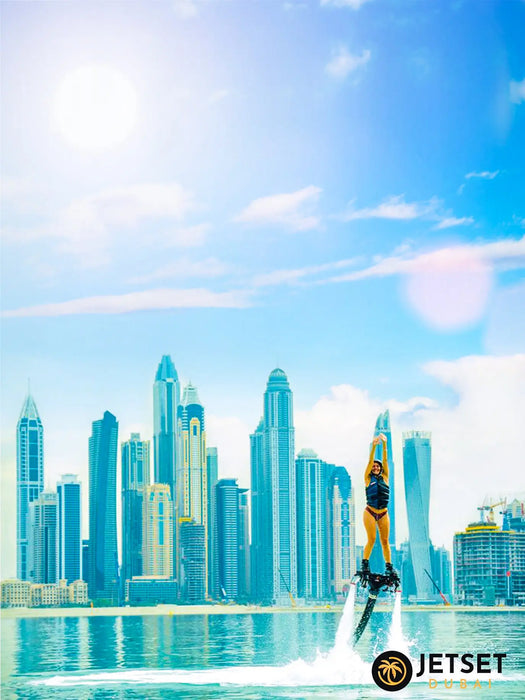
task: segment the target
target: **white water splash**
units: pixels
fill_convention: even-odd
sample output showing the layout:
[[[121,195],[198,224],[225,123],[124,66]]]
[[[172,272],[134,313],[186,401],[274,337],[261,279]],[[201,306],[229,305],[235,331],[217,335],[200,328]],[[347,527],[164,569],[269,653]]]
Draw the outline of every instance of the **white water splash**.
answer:
[[[336,635],[334,650],[343,648],[348,646],[350,643],[354,628],[354,614],[356,594],[356,586],[353,582],[350,586],[346,601],[343,609],[343,613],[339,623]]]
[[[399,651],[410,657],[410,648],[412,645],[410,641],[405,638],[402,628],[401,615],[401,591],[396,591],[393,611],[388,641],[388,649]]]

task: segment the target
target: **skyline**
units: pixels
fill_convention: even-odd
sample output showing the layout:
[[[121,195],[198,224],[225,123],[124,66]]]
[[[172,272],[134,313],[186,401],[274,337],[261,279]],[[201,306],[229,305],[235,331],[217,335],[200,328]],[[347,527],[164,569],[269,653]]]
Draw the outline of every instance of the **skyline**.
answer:
[[[7,532],[15,517],[16,425],[28,376],[45,429],[45,487],[54,486],[62,474],[77,473],[83,484],[83,512],[87,513],[87,447],[91,423],[107,409],[118,418],[121,443],[134,432],[153,442],[153,378],[161,356],[171,354],[182,386],[195,384],[206,411],[207,444],[218,447],[219,478],[238,478],[240,488],[249,486],[249,437],[262,415],[261,394],[272,367],[283,367],[293,392],[296,450],[313,449],[323,461],[347,466],[355,486],[357,514],[363,501],[361,476],[378,414],[390,410],[396,468],[398,543],[408,531],[398,485],[403,484],[401,432],[412,429],[432,432],[431,537],[450,550],[454,530],[463,528],[487,495],[525,490],[512,468],[520,451],[521,418],[525,413],[525,279],[525,139],[525,49],[519,29],[525,20],[523,2],[390,3],[383,0],[350,3],[309,0],[300,3],[178,2],[104,4],[16,2],[2,2],[2,368],[2,564],[11,574],[15,553]],[[89,99],[89,79],[93,81],[88,123],[65,108],[75,90]],[[121,103],[99,99],[110,84]]]

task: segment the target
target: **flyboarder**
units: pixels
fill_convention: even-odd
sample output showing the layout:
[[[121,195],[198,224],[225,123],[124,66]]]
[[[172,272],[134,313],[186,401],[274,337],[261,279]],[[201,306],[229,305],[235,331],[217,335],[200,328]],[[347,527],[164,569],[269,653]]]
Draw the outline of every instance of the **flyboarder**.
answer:
[[[368,463],[364,474],[367,505],[363,515],[363,520],[367,535],[367,543],[364,549],[361,571],[365,576],[370,574],[369,560],[376,538],[376,533],[378,529],[384,558],[386,564],[385,577],[399,580],[397,573],[392,567],[389,540],[390,524],[388,512],[389,492],[390,492],[388,480],[389,476],[387,452],[387,437],[382,433],[373,439]],[[375,458],[375,451],[381,441],[383,445],[383,461]]]

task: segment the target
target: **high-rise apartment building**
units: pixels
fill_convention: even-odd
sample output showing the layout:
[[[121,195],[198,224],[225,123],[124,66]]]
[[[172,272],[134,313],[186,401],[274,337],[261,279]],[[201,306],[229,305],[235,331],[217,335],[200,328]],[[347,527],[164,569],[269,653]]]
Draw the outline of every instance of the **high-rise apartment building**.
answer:
[[[238,537],[239,543],[239,574],[238,599],[244,602],[249,599],[251,586],[250,575],[250,544],[249,527],[250,523],[249,508],[249,489],[239,488],[239,533]]]
[[[21,580],[29,580],[28,559],[28,540],[32,535],[29,529],[29,504],[38,498],[44,487],[44,465],[43,426],[32,395],[28,394],[23,405],[17,426],[17,577]]]
[[[476,605],[492,605],[496,604],[525,605],[525,531],[503,530],[493,522],[476,522],[469,525],[464,532],[456,533],[454,537],[455,601],[457,604]]]
[[[143,503],[144,487],[150,483],[150,445],[148,441],[141,441],[139,433],[132,433],[129,440],[121,444],[121,468],[122,505],[121,509],[122,525],[122,564],[121,575],[124,582],[143,573],[142,557]]]
[[[94,421],[92,425],[92,434],[89,440],[89,554],[90,564],[88,581],[90,598],[118,600],[118,576],[117,522],[116,505],[117,492],[116,481],[117,471],[118,423],[114,415],[106,411],[101,420]]]
[[[356,570],[356,539],[354,494],[350,476],[345,467],[336,466],[331,469],[328,479],[329,574],[331,594],[336,595],[345,593]]]
[[[228,601],[237,600],[239,588],[239,556],[240,552],[239,539],[239,489],[236,479],[220,479],[216,485],[217,521],[219,584],[221,596]]]
[[[405,495],[407,510],[409,537],[409,555],[415,581],[416,592],[415,597],[418,601],[430,601],[436,598],[432,583],[426,572],[431,572],[431,546],[429,530],[429,513],[431,470],[431,432],[419,431],[403,432],[403,456]]]
[[[178,464],[176,484],[178,525],[190,521],[204,528],[204,550],[203,554],[205,562],[204,573],[205,578],[204,583],[205,596],[207,595],[208,581],[207,569],[208,557],[208,484],[206,438],[204,415],[204,409],[199,399],[197,389],[190,383],[184,390],[181,404],[178,411],[178,434],[180,442],[180,459]],[[200,568],[193,571],[199,571],[200,576]]]
[[[173,545],[174,511],[170,487],[166,484],[153,484],[144,487],[143,510],[143,533],[142,550],[143,576],[162,576],[171,578],[173,570]]]
[[[153,440],[154,458],[154,483],[164,483],[170,486],[172,498],[175,499],[175,482],[176,478],[178,449],[177,440],[177,413],[180,400],[180,387],[176,369],[169,355],[164,355],[158,367],[153,388],[154,432]]]
[[[43,491],[38,498],[30,503],[30,519],[32,535],[29,551],[31,555],[29,565],[30,569],[29,574],[32,582],[41,584],[58,583],[57,568],[57,494],[49,491]]]
[[[319,458],[312,449],[302,449],[298,455],[296,461],[297,528],[297,560],[298,596],[302,598],[318,600],[327,598],[329,581],[328,566],[328,525],[327,521],[328,479],[331,466]]]
[[[206,565],[205,548],[205,530],[203,525],[196,523],[191,519],[183,519],[179,526],[180,534],[180,597],[187,602],[198,602],[205,600]]]
[[[67,474],[63,476],[57,484],[57,580],[65,579],[69,584],[82,579],[82,547],[81,524],[81,485],[76,475]]]
[[[207,543],[208,561],[207,565],[208,577],[208,595],[215,600],[219,595],[218,561],[217,523],[216,518],[216,491],[215,487],[218,480],[218,451],[216,447],[206,447],[207,478],[208,508],[208,528]]]
[[[252,538],[253,546],[252,555],[252,597],[261,603],[288,603],[290,595],[297,596],[296,507],[296,487],[292,393],[285,372],[278,368],[270,373],[264,397],[263,419],[251,437]]]

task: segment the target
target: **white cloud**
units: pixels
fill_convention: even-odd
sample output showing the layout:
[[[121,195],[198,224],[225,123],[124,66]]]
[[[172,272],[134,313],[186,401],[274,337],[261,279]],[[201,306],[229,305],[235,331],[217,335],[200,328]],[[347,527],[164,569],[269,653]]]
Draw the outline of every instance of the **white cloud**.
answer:
[[[356,281],[368,278],[400,275],[404,276],[404,293],[409,306],[429,326],[444,331],[468,327],[477,322],[484,315],[493,283],[493,269],[519,269],[525,266],[525,236],[518,240],[508,239],[488,243],[465,245],[439,249],[432,252],[385,257],[366,268],[327,279],[322,283]]]
[[[390,196],[376,207],[348,211],[343,218],[348,221],[358,219],[380,218],[398,220],[411,220],[430,215],[435,213],[439,203],[437,199],[433,198],[427,201],[407,203],[404,199],[404,195]]]
[[[244,291],[216,292],[205,289],[157,289],[118,295],[110,295],[79,298],[64,302],[44,304],[4,311],[2,315],[7,318],[24,317],[61,316],[79,314],[117,314],[151,310],[163,310],[179,308],[245,308],[250,306],[249,293]]]
[[[312,185],[291,193],[278,194],[255,199],[233,220],[237,222],[261,225],[267,224],[278,225],[288,228],[294,231],[302,231],[316,228],[320,222],[320,218],[312,213],[316,205],[322,190],[318,187]]]
[[[355,10],[357,10],[369,0],[321,0],[320,3],[321,6],[330,6],[340,8],[349,8]]]
[[[32,229],[8,232],[10,237],[19,241],[27,241],[45,238],[55,238],[61,242],[62,251],[79,256],[85,265],[93,264],[97,265],[108,260],[110,247],[121,238],[127,247],[133,242],[142,242],[143,234],[139,229],[143,223],[153,220],[162,221],[167,227],[174,221],[180,223],[187,214],[195,208],[193,196],[177,182],[162,183],[143,183],[115,188],[77,199],[60,211],[55,221]],[[196,245],[191,239],[195,234],[196,239],[202,240],[203,230],[195,227],[191,228],[179,227],[166,236],[163,232],[158,234],[160,244],[164,235],[171,245],[178,241],[181,245]]]
[[[370,50],[363,50],[360,55],[351,54],[346,47],[342,46],[332,52],[331,58],[326,67],[326,72],[334,78],[343,80],[350,74],[366,64],[370,60],[371,54]]]
[[[273,286],[284,284],[298,284],[303,278],[313,276],[320,273],[348,267],[356,264],[359,258],[353,258],[317,265],[306,266],[302,268],[275,270],[257,275],[253,278],[252,283],[255,287]]]
[[[207,413],[206,418],[207,445],[218,447],[218,466],[219,478],[238,478],[240,487],[250,487],[250,447],[249,436],[253,431],[254,426],[249,426],[240,418],[233,416],[219,416]]]
[[[178,16],[184,19],[191,18],[197,16],[198,12],[198,4],[197,0],[173,0],[173,7],[175,11]]]
[[[507,357],[466,357],[453,361],[439,361],[428,363],[423,370],[456,393],[455,404],[439,403],[427,397],[413,397],[407,401],[385,400],[371,397],[367,392],[349,384],[333,387],[329,396],[322,397],[310,410],[296,412],[296,450],[310,446],[325,460],[346,466],[350,471],[357,494],[356,512],[359,542],[365,541],[360,514],[364,506],[364,489],[362,478],[376,416],[383,410],[390,408],[393,428],[394,459],[396,466],[396,497],[399,540],[407,535],[403,480],[401,431],[412,429],[430,430],[432,434],[432,475],[430,517],[430,534],[435,544],[451,547],[453,534],[477,518],[477,507],[487,495],[503,492],[509,495],[521,486],[516,480],[516,456],[521,453],[522,430],[521,423],[525,408],[525,354]]]
[[[163,279],[202,278],[212,278],[222,276],[230,272],[232,267],[216,258],[211,257],[201,260],[191,260],[187,258],[181,258],[166,264],[156,269],[149,273],[129,279],[129,283],[136,284],[142,284]]]
[[[463,217],[459,218],[455,217],[444,217],[439,223],[435,225],[434,229],[444,229],[462,225],[470,225],[474,223],[474,219],[471,217]]]
[[[512,103],[519,104],[525,101],[525,78],[521,81],[510,81],[509,91],[510,95],[510,99]]]
[[[491,180],[498,176],[500,170],[492,171],[471,172],[465,175],[466,179],[478,178]]]
[[[401,255],[386,257],[363,269],[332,278],[327,281],[334,282],[355,281],[371,277],[384,277],[394,275],[404,275],[419,271],[433,264],[437,266],[447,261],[461,261],[472,256],[507,269],[525,266],[525,235],[520,239],[502,239],[494,242],[474,244],[444,248],[426,253],[408,253]]]

